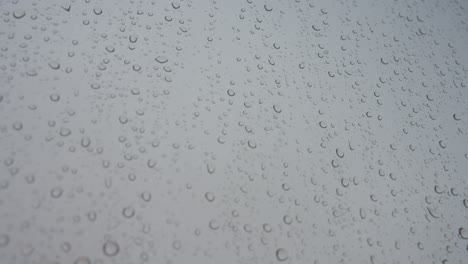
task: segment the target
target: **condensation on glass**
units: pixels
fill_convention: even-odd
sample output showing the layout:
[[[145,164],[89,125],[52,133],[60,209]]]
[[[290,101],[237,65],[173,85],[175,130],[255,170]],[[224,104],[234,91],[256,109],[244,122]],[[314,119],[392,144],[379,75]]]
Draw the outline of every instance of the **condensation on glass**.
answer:
[[[8,0],[0,2],[0,263],[18,264],[193,263],[467,263],[468,255],[468,1],[403,1],[255,0],[179,1],[133,0],[103,1],[93,0]]]

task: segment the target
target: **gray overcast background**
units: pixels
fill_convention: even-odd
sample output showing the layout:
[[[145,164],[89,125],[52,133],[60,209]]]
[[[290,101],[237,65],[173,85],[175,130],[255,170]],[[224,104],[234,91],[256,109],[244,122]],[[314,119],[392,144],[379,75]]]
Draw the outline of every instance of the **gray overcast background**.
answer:
[[[276,1],[244,0],[195,1],[91,0],[55,1],[14,0],[0,2],[0,264],[207,263],[375,263],[468,263],[468,1],[373,1],[286,0]]]

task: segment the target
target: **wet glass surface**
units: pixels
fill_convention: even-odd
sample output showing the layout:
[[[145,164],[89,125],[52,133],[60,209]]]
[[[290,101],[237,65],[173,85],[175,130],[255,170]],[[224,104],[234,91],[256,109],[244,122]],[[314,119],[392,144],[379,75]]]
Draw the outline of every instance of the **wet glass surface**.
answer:
[[[327,0],[157,1],[124,0],[110,1],[81,0],[45,1],[0,1],[0,263],[16,264],[195,263],[467,263],[468,255],[468,1],[331,1]]]

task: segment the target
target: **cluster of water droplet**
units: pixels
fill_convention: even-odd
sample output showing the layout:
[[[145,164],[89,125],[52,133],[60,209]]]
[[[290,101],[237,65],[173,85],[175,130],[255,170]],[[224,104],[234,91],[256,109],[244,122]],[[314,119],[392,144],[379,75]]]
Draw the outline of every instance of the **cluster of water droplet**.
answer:
[[[467,87],[468,3],[461,1],[307,1],[260,1],[254,0],[232,1],[101,1],[97,0],[47,1],[11,1],[0,2],[0,263],[300,263],[466,263],[468,247],[468,92]]]

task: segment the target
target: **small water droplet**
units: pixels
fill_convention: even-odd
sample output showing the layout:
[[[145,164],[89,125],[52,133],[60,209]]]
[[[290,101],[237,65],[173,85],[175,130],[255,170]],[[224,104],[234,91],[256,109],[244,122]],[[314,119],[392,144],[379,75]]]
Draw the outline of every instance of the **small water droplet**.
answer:
[[[209,228],[213,230],[215,230],[219,229],[220,226],[219,225],[218,221],[214,220],[210,220],[209,224]]]
[[[91,143],[91,140],[87,137],[83,137],[81,140],[81,146],[85,148],[89,147]]]
[[[168,59],[164,56],[160,55],[161,56],[157,56],[155,59],[156,61],[162,64],[166,63],[167,61],[168,63]]]
[[[49,67],[54,70],[58,70],[60,68],[60,64],[59,63],[55,61],[52,61],[48,63]]]
[[[122,211],[122,215],[126,218],[132,218],[135,214],[135,209],[134,211],[133,207],[127,206],[128,207],[124,207],[124,209]]]
[[[61,128],[59,133],[62,137],[66,137],[70,135],[71,134],[71,130],[67,128],[63,127],[64,128]]]
[[[270,6],[266,4],[265,3],[264,8],[265,10],[269,12],[273,10],[273,7]]]
[[[19,19],[23,18],[26,14],[27,13],[23,10],[15,10],[13,13],[13,17],[17,19]]]
[[[214,173],[216,168],[215,167],[213,164],[208,163],[206,166],[207,168],[207,170],[209,174],[213,174]]]
[[[175,240],[174,242],[173,240],[172,246],[175,250],[179,250],[181,247],[181,242],[177,240]]]
[[[273,108],[276,113],[281,113],[282,112],[282,108],[278,105],[274,104],[276,105],[273,105]]]
[[[235,91],[231,89],[228,89],[227,92],[228,95],[232,97],[233,96],[235,95]]]
[[[115,51],[115,48],[113,46],[109,45],[107,47],[106,45],[106,49],[105,47],[106,51],[107,51],[111,53]]]
[[[102,10],[101,8],[97,7],[93,9],[94,14],[97,15],[101,15],[103,11]]]
[[[468,229],[462,227],[460,228],[459,229],[459,234],[461,238],[466,240],[467,238],[468,240]]]
[[[60,198],[63,193],[63,189],[60,187],[54,187],[50,192],[52,198],[56,198],[54,199]]]
[[[147,191],[143,191],[140,196],[141,197],[143,201],[148,202],[150,201],[152,197],[151,193]]]
[[[210,202],[213,202],[215,199],[215,195],[214,197],[213,193],[209,192],[206,192],[205,195],[206,200]]]
[[[276,250],[276,256],[277,260],[282,262],[287,260],[288,258],[288,254],[286,250],[282,248],[280,248]]]
[[[103,246],[103,252],[106,256],[111,257],[112,257],[116,256],[119,252],[120,248],[118,243],[110,240],[111,241],[106,241]]]
[[[14,130],[18,131],[22,130],[23,126],[22,122],[14,122],[12,126]]]

